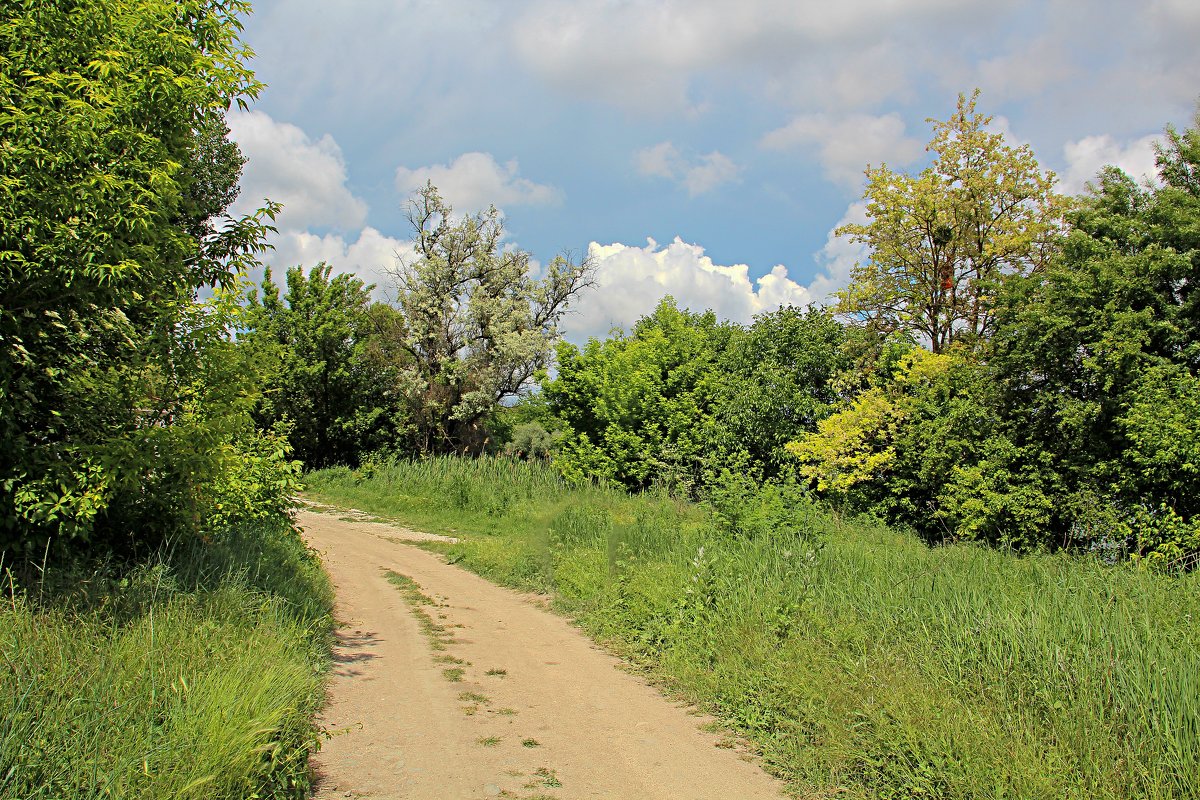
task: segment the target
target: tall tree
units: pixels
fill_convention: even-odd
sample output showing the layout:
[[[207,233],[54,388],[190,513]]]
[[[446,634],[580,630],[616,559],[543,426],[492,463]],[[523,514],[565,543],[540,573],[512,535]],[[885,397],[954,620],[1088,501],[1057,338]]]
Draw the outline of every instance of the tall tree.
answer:
[[[258,295],[251,295],[247,322],[249,330],[241,342],[266,369],[268,387],[255,413],[264,427],[287,421],[294,454],[310,468],[356,463],[362,455],[373,450],[394,447],[404,433],[405,419],[398,402],[397,374],[401,361],[377,353],[394,333],[387,326],[395,312],[387,306],[370,302],[371,287],[349,274],[331,275],[332,267],[322,261],[306,274],[300,266],[288,269],[283,295],[268,270]]]
[[[843,225],[837,232],[870,247],[870,257],[852,270],[850,286],[839,294],[838,311],[886,332],[904,331],[915,335],[938,353],[956,339],[977,340],[993,330],[995,298],[1002,282],[1010,275],[1026,275],[1044,267],[1061,224],[1062,200],[1053,193],[1054,174],[1041,169],[1028,145],[1014,147],[1006,143],[1002,134],[988,129],[994,118],[977,112],[978,90],[969,98],[960,94],[955,114],[947,122],[932,120],[934,136],[927,148],[936,155],[933,163],[916,176],[896,172],[884,165],[866,170],[867,223]]]
[[[223,114],[229,106],[256,95],[260,87],[247,67],[238,17],[250,8],[239,0],[63,0],[15,0],[0,7],[0,548],[32,549],[51,536],[61,543],[106,532],[116,538],[194,521],[201,482],[217,462],[228,433],[224,411],[186,368],[196,353],[217,341],[211,323],[227,313],[196,313],[195,294],[202,285],[232,286],[260,247],[270,209],[239,221],[222,216],[235,188],[241,157],[224,136]]]
[[[1200,263],[1200,121],[1183,133],[1169,128],[1158,153],[1159,185],[1145,187],[1112,166],[1105,169],[1070,214],[1072,229],[1059,255],[1044,274],[1009,284],[989,359],[1004,391],[1002,406],[1014,421],[1014,440],[1049,453],[1064,490],[1054,525],[1064,540],[1121,546],[1121,524],[1137,536],[1132,548],[1168,560],[1195,558],[1200,549],[1200,450],[1190,413],[1200,400],[1200,328],[1195,288]]]
[[[401,263],[395,271],[398,307],[405,323],[402,345],[412,360],[402,368],[421,450],[431,452],[479,449],[487,436],[481,421],[506,399],[519,396],[530,388],[537,374],[549,364],[558,335],[558,324],[574,295],[591,282],[592,266],[587,260],[576,264],[561,255],[549,263],[541,280],[532,277],[529,253],[505,246],[502,216],[494,207],[475,215],[457,218],[432,184],[425,185],[410,203],[409,217],[415,233],[416,257]]]

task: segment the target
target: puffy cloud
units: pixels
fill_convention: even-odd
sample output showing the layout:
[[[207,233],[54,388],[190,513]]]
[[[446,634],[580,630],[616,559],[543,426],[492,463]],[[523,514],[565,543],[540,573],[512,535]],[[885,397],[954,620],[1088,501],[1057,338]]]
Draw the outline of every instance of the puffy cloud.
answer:
[[[759,142],[762,147],[770,149],[789,149],[805,146],[816,147],[826,176],[832,181],[851,189],[861,186],[864,168],[869,164],[878,165],[885,162],[895,165],[906,165],[917,159],[923,151],[923,143],[905,135],[905,124],[898,114],[893,113],[881,116],[855,114],[835,119],[823,114],[797,116],[787,126],[766,133]]]
[[[711,309],[721,318],[748,324],[755,315],[787,305],[829,304],[834,293],[848,285],[853,267],[867,256],[867,247],[832,232],[844,224],[868,222],[866,203],[852,202],[830,232],[822,249],[814,255],[816,275],[807,286],[794,281],[785,265],[777,265],[764,276],[752,280],[747,264],[721,265],[714,263],[700,245],[687,243],[678,238],[664,248],[650,238],[644,248],[617,243],[607,245],[591,242],[588,254],[596,266],[596,286],[584,292],[563,324],[568,339],[581,343],[590,337],[604,338],[613,327],[628,329],[640,318],[651,312],[664,295],[674,296],[680,306],[694,310]]]
[[[697,196],[736,179],[740,168],[730,159],[717,150],[690,160],[670,142],[665,142],[640,150],[634,155],[634,164],[641,175],[669,178],[686,188],[690,196]]]
[[[556,205],[562,202],[562,192],[551,185],[539,184],[518,175],[519,165],[515,159],[500,165],[490,153],[470,152],[461,155],[449,164],[438,164],[411,169],[401,166],[396,170],[395,185],[400,191],[409,194],[431,181],[443,196],[458,212],[473,213],[494,205],[499,208],[520,205]]]
[[[677,239],[663,248],[651,239],[644,248],[617,243],[606,245],[593,242],[589,245],[589,256],[596,264],[596,286],[585,292],[563,325],[570,339],[581,342],[589,337],[604,337],[613,326],[629,327],[639,318],[651,312],[664,295],[673,295],[680,305],[694,310],[711,309],[723,318],[747,322],[757,313],[772,310],[784,304],[804,304],[813,299],[807,289],[789,278],[787,270],[782,264],[757,280],[751,279],[747,265],[717,265],[706,255],[703,247]]]
[[[389,271],[396,266],[399,259],[413,257],[415,253],[412,242],[388,237],[371,226],[362,229],[354,240],[335,234],[318,235],[307,231],[284,231],[272,239],[274,250],[263,259],[274,271],[278,281],[286,269],[299,265],[307,270],[322,260],[331,264],[336,272],[351,272],[368,284],[375,284],[374,297],[381,299],[387,298],[391,285]]]
[[[1095,135],[1065,143],[1063,151],[1067,166],[1065,173],[1061,176],[1059,190],[1069,194],[1077,194],[1084,191],[1088,182],[1094,180],[1101,168],[1107,165],[1118,167],[1140,182],[1144,180],[1157,180],[1154,145],[1159,141],[1159,136],[1151,135],[1123,144],[1108,135]]]
[[[233,111],[227,117],[232,137],[248,160],[243,169],[240,195],[232,210],[236,213],[246,213],[258,207],[265,197],[284,204],[284,209],[277,223],[281,228],[304,229],[312,227],[357,228],[366,220],[367,204],[353,194],[347,184],[346,164],[340,148],[331,136],[326,135],[315,141],[297,125],[277,121],[265,113],[256,111]]]

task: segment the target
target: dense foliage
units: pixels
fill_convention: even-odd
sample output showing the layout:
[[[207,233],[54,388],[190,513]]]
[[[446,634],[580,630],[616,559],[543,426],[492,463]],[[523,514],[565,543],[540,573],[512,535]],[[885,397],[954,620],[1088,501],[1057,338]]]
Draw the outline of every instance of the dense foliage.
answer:
[[[318,745],[312,717],[323,700],[332,590],[286,515],[298,486],[299,464],[289,459],[284,427],[261,431],[251,415],[262,387],[261,358],[234,337],[247,323],[243,286],[277,207],[271,204],[246,218],[228,217],[244,160],[225,126],[225,111],[258,93],[239,34],[248,5],[240,0],[15,0],[0,7],[0,554],[5,598],[0,627],[0,798],[94,797],[299,798],[309,794],[308,754]]]
[[[979,539],[1024,550],[1049,546],[1093,549],[1113,559],[1125,554],[1167,565],[1188,565],[1200,550],[1196,468],[1197,346],[1195,283],[1200,257],[1200,191],[1194,177],[1200,164],[1197,129],[1169,130],[1159,153],[1160,184],[1142,187],[1113,167],[1103,171],[1087,195],[1076,199],[1067,214],[1070,227],[1054,244],[1054,252],[1041,270],[1007,273],[996,295],[992,335],[934,355],[913,351],[875,377],[812,435],[789,445],[818,491],[914,526],[929,536]]]
[[[228,338],[241,309],[231,300],[241,271],[253,262],[273,206],[241,220],[221,216],[235,194],[242,158],[226,136],[223,114],[230,105],[256,95],[260,87],[246,67],[238,16],[249,8],[238,0],[177,3],[164,0],[75,0],[59,3],[7,2],[0,14],[0,549],[40,555],[52,540],[60,553],[84,543],[127,549],[197,525],[260,491],[259,478],[287,492],[288,470],[278,443],[255,432],[245,400],[256,383]],[[216,287],[211,302],[196,304],[201,287]]]
[[[786,308],[759,316],[749,328],[717,321],[715,314],[681,311],[669,296],[627,335],[591,342],[582,350],[566,342],[558,348],[558,376],[544,385],[544,396],[550,411],[566,422],[568,432],[555,459],[560,470],[574,480],[596,478],[639,489],[658,484],[693,495],[730,470],[760,480],[785,474],[785,443],[811,428],[827,413],[833,396],[831,381],[844,359],[840,351],[845,331],[826,311]]]
[[[1069,202],[1055,195],[1028,148],[1007,147],[970,100],[963,99],[953,120],[935,124],[935,164],[913,179],[882,168],[868,171],[869,222],[843,232],[870,245],[871,259],[857,270],[837,309],[850,314],[847,328],[823,311],[784,309],[743,328],[664,303],[626,335],[560,349],[559,375],[543,387],[548,406],[567,426],[556,464],[567,477],[610,480],[638,490],[657,483],[707,497],[736,481],[799,482],[824,499],[912,527],[931,540],[972,539],[1024,551],[1041,548],[1088,549],[1110,560],[1146,558],[1163,567],[1190,566],[1200,551],[1200,441],[1194,423],[1200,402],[1197,278],[1200,250],[1200,131],[1168,129],[1159,153],[1159,183],[1142,186],[1112,167],[1103,171],[1087,194]]]
[[[302,266],[289,269],[284,296],[268,272],[259,293],[251,295],[243,342],[255,361],[266,366],[265,393],[254,413],[265,430],[286,421],[295,453],[309,467],[357,463],[373,453],[427,454],[445,452],[475,453],[505,445],[512,437],[512,426],[501,421],[506,403],[527,395],[551,359],[560,321],[573,297],[590,282],[591,265],[559,257],[551,261],[540,278],[532,276],[531,254],[505,245],[502,215],[494,208],[472,216],[457,217],[431,184],[415,194],[409,208],[416,254],[395,264],[388,293],[395,296],[394,304],[371,301],[372,287],[323,263],[305,275]],[[552,439],[547,431],[526,428],[522,434],[524,451],[546,454]]]

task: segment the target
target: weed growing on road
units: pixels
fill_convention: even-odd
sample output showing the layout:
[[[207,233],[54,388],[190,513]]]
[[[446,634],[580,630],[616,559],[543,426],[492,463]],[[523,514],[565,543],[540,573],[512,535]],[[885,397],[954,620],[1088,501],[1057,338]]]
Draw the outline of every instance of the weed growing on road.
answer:
[[[542,787],[547,788],[561,788],[562,784],[558,778],[555,770],[545,767],[539,767],[533,772],[537,779],[526,784],[525,787],[530,789]]]
[[[492,735],[494,736],[483,737],[476,740],[478,744],[484,747],[496,747],[501,743],[502,739],[501,737]]]
[[[483,705],[488,705],[492,702],[487,696],[474,692],[467,691],[459,694],[458,699],[463,702],[468,702]]]
[[[523,747],[528,748],[535,748],[540,746],[540,742],[538,740],[531,738],[523,739],[521,743]]]
[[[461,668],[456,667],[452,668],[443,669],[442,674],[445,679],[451,682],[461,682],[466,671]]]
[[[384,570],[388,581],[399,588],[418,622],[419,627],[429,642],[432,649],[436,651],[445,650],[447,646],[453,642],[453,636],[448,632],[446,627],[436,622],[425,609],[426,605],[436,607],[437,603],[422,592],[418,584],[410,578],[390,570]],[[455,663],[463,663],[456,659]]]
[[[486,671],[485,675],[489,676],[502,677],[507,677],[507,670],[499,668],[491,668]]]

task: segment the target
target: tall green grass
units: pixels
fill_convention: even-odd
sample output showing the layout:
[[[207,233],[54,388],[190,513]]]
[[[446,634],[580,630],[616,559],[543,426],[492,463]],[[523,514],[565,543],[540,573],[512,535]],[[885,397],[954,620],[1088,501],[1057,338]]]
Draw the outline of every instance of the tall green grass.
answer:
[[[1062,555],[1017,557],[975,546],[929,548],[913,537],[866,522],[841,520],[784,489],[728,493],[711,509],[685,505],[658,494],[633,497],[600,487],[567,487],[545,467],[505,461],[444,459],[377,466],[369,475],[336,469],[311,475],[310,486],[319,497],[439,530],[455,529],[464,541],[440,548],[468,567],[507,584],[554,591],[560,607],[596,636],[649,668],[660,680],[715,712],[757,744],[770,768],[808,797],[939,798],[1200,798],[1200,583],[1197,576],[1169,577]]]
[[[318,742],[312,718],[323,700],[323,674],[328,662],[332,592],[319,564],[288,525],[282,523],[231,532],[208,544],[194,543],[132,568],[100,567],[53,572],[21,586],[8,582],[0,614],[0,798],[301,798],[309,796],[308,755]]]

